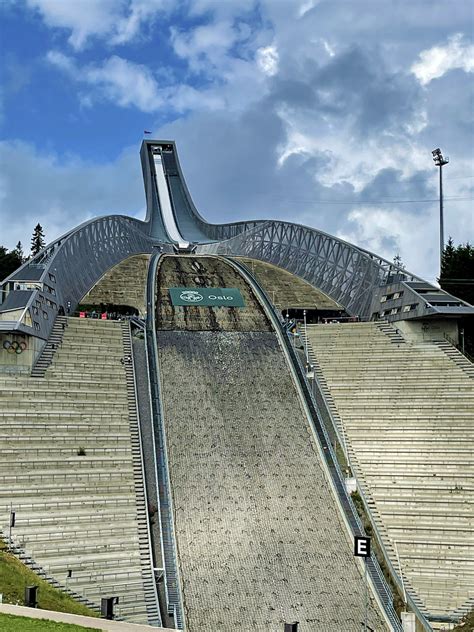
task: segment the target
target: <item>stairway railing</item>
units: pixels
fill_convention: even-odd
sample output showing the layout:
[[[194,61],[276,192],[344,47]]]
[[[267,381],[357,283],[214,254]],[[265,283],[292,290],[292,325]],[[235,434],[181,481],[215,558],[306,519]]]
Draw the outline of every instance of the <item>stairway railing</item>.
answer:
[[[169,474],[165,431],[162,407],[159,366],[155,325],[155,295],[156,273],[159,259],[162,254],[158,253],[151,257],[148,271],[147,286],[147,319],[146,336],[149,364],[149,372],[152,401],[153,436],[155,444],[155,460],[157,475],[157,484],[160,518],[160,524],[163,553],[166,601],[169,614],[174,616],[176,629],[185,629],[182,597],[177,556],[177,547],[174,529],[173,508]]]
[[[472,356],[466,351],[462,347],[462,345],[458,344],[450,335],[445,332],[444,334],[443,334],[446,341],[448,342],[460,352],[465,357],[472,363],[474,363],[474,357]]]
[[[344,432],[341,419],[341,432],[339,429],[333,414],[328,404],[327,398],[321,387],[319,379],[315,377],[315,384],[318,397],[314,397],[316,407],[321,415],[323,421],[330,426],[331,430],[336,437],[343,449],[346,460],[354,478],[356,479],[357,485],[357,489],[361,498],[364,510],[370,521],[370,525],[384,562],[388,569],[391,577],[402,594],[406,594],[406,600],[409,607],[416,615],[427,632],[431,632],[432,628],[426,618],[426,614],[422,612],[414,601],[410,594],[406,593],[405,588],[405,582],[407,581],[402,578],[393,565],[379,529],[372,514],[368,499],[357,477],[357,471],[352,463],[350,454],[347,448],[347,442]],[[308,339],[305,342],[307,348],[316,356]],[[303,369],[300,357],[297,357],[301,369]],[[310,385],[308,383],[308,390],[311,391]]]
[[[135,364],[136,360],[131,339],[131,327],[130,322],[124,321],[122,325],[122,332],[124,355],[130,354],[132,363],[125,363],[125,369],[127,385],[127,395],[132,443],[132,458],[134,462],[134,477],[137,500],[137,519],[139,526],[145,526],[147,537],[146,544],[138,542],[143,554],[141,557],[142,571],[144,575],[149,572],[151,576],[151,585],[153,593],[152,600],[144,590],[149,623],[151,625],[161,626],[162,622],[159,606],[158,592],[153,565],[153,553],[151,541],[151,527],[150,522],[148,496],[145,477],[143,444],[139,414]],[[134,434],[138,439],[138,446],[133,442]],[[140,498],[139,491],[143,491],[143,499]],[[143,575],[144,587],[146,586],[146,577]],[[145,517],[141,519],[140,509]]]

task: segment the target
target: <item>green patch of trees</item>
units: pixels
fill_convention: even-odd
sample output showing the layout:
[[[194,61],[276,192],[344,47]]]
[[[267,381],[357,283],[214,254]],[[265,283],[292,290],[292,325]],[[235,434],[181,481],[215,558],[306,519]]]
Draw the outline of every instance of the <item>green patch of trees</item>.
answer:
[[[23,259],[20,254],[16,247],[13,251],[9,251],[4,247],[0,245],[0,280],[2,280],[13,272],[23,263]],[[19,243],[20,247],[21,245],[20,241]]]
[[[441,267],[441,275],[439,279],[440,286],[446,291],[461,299],[466,301],[471,304],[474,304],[474,247],[468,243],[455,246],[451,236],[443,252]]]
[[[9,250],[4,246],[0,245],[0,281],[2,281],[22,265],[29,257],[25,256],[23,249],[22,243],[20,240],[13,250]],[[31,241],[31,256],[35,256],[37,254],[44,248],[46,244],[44,231],[41,225],[38,223],[34,229]]]
[[[474,247],[469,242],[455,246],[451,236],[443,252],[439,282],[442,289],[462,300],[474,305]],[[469,356],[474,357],[474,318],[470,317],[464,319],[460,325],[464,332],[464,350]]]

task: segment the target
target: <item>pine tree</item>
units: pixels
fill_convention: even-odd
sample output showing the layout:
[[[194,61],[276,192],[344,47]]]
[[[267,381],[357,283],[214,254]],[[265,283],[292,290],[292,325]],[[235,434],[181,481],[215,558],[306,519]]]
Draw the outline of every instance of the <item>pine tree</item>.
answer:
[[[31,253],[33,257],[40,252],[46,245],[44,232],[42,226],[38,223],[34,229],[32,238],[31,243]]]
[[[22,263],[22,261],[15,250],[9,251],[4,247],[0,245],[0,281],[1,281],[8,276],[18,268],[19,268]]]
[[[453,270],[453,266],[455,266],[456,254],[456,250],[452,237],[450,236],[446,245],[443,250],[441,261],[441,279],[449,279],[452,275]]]
[[[439,281],[441,288],[451,294],[473,305],[474,305],[474,248],[469,242],[455,246],[450,236],[442,255],[441,275]],[[474,317],[468,317],[460,321],[460,329],[464,329],[464,348],[467,353],[474,357]]]
[[[402,261],[402,259],[399,253],[396,253],[398,254],[394,257],[393,262],[398,268],[405,269],[405,265]]]
[[[448,292],[474,305],[474,247],[469,242],[455,246],[450,236],[446,246],[443,251],[441,270],[441,275],[439,279],[440,286]]]
[[[25,258],[21,241],[19,241],[16,246],[13,252],[15,253],[17,257],[21,260],[22,264],[24,262]]]

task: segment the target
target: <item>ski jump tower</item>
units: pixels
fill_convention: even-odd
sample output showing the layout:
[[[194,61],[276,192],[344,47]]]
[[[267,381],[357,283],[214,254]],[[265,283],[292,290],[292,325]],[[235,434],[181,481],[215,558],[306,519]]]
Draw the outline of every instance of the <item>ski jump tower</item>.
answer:
[[[180,167],[175,142],[145,140],[140,151],[148,211],[144,221],[122,215],[109,215],[90,220],[72,229],[54,241],[2,282],[0,296],[0,337],[15,335],[28,339],[28,353],[23,354],[17,366],[30,367],[49,334],[58,310],[72,312],[82,298],[108,269],[131,255],[192,247],[196,252],[246,256],[274,264],[300,277],[321,290],[344,308],[348,315],[364,320],[384,320],[402,323],[415,331],[436,321],[438,332],[446,330],[452,335],[456,333],[456,320],[474,313],[473,307],[377,255],[318,230],[289,222],[269,220],[253,220],[211,225],[199,213],[193,203]]]

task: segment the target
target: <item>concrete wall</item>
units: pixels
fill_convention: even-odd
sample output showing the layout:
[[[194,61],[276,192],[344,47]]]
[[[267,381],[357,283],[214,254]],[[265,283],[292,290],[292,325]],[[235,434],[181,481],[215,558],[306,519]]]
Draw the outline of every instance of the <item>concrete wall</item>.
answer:
[[[411,342],[420,342],[434,340],[445,340],[444,334],[446,333],[457,345],[459,338],[458,325],[456,320],[446,319],[427,319],[425,320],[402,321],[396,322],[396,327],[402,332],[405,338]]]
[[[0,333],[0,372],[7,373],[30,373],[34,359],[46,342],[35,337],[25,335],[6,333]]]

